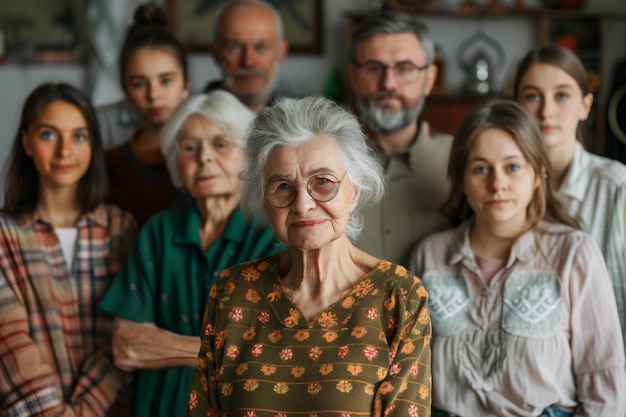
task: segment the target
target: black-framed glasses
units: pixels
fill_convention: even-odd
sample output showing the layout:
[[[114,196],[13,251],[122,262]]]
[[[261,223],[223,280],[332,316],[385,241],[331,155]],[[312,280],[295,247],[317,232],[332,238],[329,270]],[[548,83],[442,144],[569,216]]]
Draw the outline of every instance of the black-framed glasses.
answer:
[[[386,74],[387,70],[391,69],[395,79],[402,84],[407,84],[415,82],[418,79],[420,72],[429,68],[430,64],[419,66],[410,61],[403,61],[397,62],[392,65],[387,65],[377,61],[372,60],[362,63],[352,62],[354,66],[362,71],[362,74],[373,81],[379,81],[384,74]]]
[[[334,174],[320,174],[311,176],[306,183],[297,183],[284,179],[279,179],[268,182],[265,188],[265,197],[267,202],[274,207],[279,208],[284,208],[289,206],[295,201],[298,191],[298,184],[306,184],[306,188],[309,195],[317,202],[327,202],[333,199],[338,195],[341,183],[347,174],[346,172],[340,181]]]

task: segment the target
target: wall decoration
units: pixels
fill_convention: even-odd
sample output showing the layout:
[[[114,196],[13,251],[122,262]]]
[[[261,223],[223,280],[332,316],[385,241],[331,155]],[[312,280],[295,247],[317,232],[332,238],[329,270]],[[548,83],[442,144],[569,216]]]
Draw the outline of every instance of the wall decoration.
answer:
[[[206,52],[210,51],[213,40],[213,23],[216,12],[231,0],[167,0],[167,8],[170,22],[173,32],[189,50]],[[268,0],[281,14],[284,26],[285,37],[290,43],[290,54],[320,54],[322,50],[322,0]]]
[[[76,46],[75,25],[75,10],[72,0],[21,0],[17,1],[0,1],[0,29],[3,35],[5,53],[7,60],[18,62],[44,61],[55,62],[70,62],[74,60],[74,50]]]

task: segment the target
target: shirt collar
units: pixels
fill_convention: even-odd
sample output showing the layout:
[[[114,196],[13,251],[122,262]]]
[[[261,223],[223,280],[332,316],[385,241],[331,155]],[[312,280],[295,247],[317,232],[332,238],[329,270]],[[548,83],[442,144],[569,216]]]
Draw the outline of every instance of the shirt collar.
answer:
[[[174,243],[191,244],[196,244],[202,247],[200,240],[200,214],[195,204],[191,203],[186,215],[180,217],[174,236]],[[239,206],[237,206],[229,218],[225,229],[220,238],[224,238],[234,242],[241,242],[245,234],[245,230],[249,226],[244,217]]]
[[[559,193],[563,195],[579,201],[583,200],[585,196],[585,191],[588,187],[590,176],[587,174],[589,170],[589,165],[591,162],[591,155],[585,150],[580,142],[576,141],[574,157],[567,173],[559,190]]]
[[[386,153],[383,147],[377,143],[371,140],[370,141],[375,151],[376,156],[381,166],[387,168],[390,160],[393,158],[403,162],[412,172],[419,168],[420,164],[418,160],[422,151],[424,150],[418,149],[426,142],[425,137],[429,136],[429,125],[424,121],[419,122],[417,134],[416,138],[410,147],[403,151],[397,153],[391,158]]]
[[[105,205],[99,205],[94,211],[85,213],[80,217],[75,226],[78,228],[84,227],[89,223],[94,223],[107,229],[109,222],[109,217]],[[21,216],[18,221],[18,226],[23,229],[32,227],[37,223],[46,225],[51,228],[54,227],[48,218],[47,218],[38,210],[36,210],[31,213]]]
[[[448,265],[453,265],[462,262],[468,261],[475,262],[475,256],[471,249],[469,238],[469,234],[473,218],[467,220],[455,229],[455,235],[447,256],[447,261]],[[517,259],[523,263],[527,263],[531,262],[539,251],[536,238],[535,232],[530,230],[521,235],[512,246],[510,254],[506,264],[506,268],[510,268]],[[534,227],[544,227],[543,223]]]

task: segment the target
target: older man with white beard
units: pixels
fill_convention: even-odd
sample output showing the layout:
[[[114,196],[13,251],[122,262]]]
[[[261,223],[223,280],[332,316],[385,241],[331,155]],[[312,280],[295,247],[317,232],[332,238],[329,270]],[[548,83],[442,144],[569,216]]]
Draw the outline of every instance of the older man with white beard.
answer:
[[[364,230],[356,244],[363,250],[381,258],[405,265],[410,251],[417,241],[426,236],[449,226],[448,220],[438,211],[447,197],[449,185],[446,173],[452,139],[450,135],[433,133],[426,122],[418,119],[437,76],[437,68],[434,64],[434,45],[426,26],[411,15],[393,11],[381,11],[367,16],[360,21],[352,33],[351,58],[348,68],[349,81],[355,96],[356,108],[389,179],[388,193],[381,203],[363,208]]]
[[[217,13],[215,18],[213,56],[222,73],[222,79],[209,83],[203,91],[207,93],[215,89],[226,89],[239,98],[247,107],[256,112],[271,103],[280,65],[287,56],[289,46],[283,35],[283,24],[279,12],[269,3],[259,0],[236,0],[225,4]]]

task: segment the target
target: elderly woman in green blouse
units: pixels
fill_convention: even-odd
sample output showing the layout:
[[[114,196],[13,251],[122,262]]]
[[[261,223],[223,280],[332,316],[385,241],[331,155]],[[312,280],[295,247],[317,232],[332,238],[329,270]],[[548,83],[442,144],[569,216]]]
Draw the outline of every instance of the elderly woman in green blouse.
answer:
[[[116,316],[113,344],[115,364],[125,370],[139,370],[134,416],[167,416],[182,415],[186,405],[200,340],[201,322],[209,290],[222,269],[238,263],[274,253],[284,248],[276,238],[271,227],[260,227],[254,222],[245,220],[239,207],[241,195],[239,174],[243,167],[244,155],[240,135],[254,115],[229,92],[218,91],[205,95],[195,95],[180,104],[162,130],[161,143],[173,183],[184,188],[193,200],[193,204],[175,207],[155,215],[143,227],[136,245],[101,304],[101,308]]]
[[[419,279],[403,267],[361,251],[352,244],[362,226],[358,210],[361,205],[381,199],[384,189],[382,169],[373,157],[356,116],[320,96],[302,99],[284,99],[261,111],[248,130],[242,206],[247,213],[254,213],[272,224],[277,235],[288,247],[278,254],[232,267],[222,272],[210,294],[202,340],[187,413],[194,417],[231,415],[257,417],[296,416],[424,416],[430,414],[430,318],[427,307],[427,294]]]

